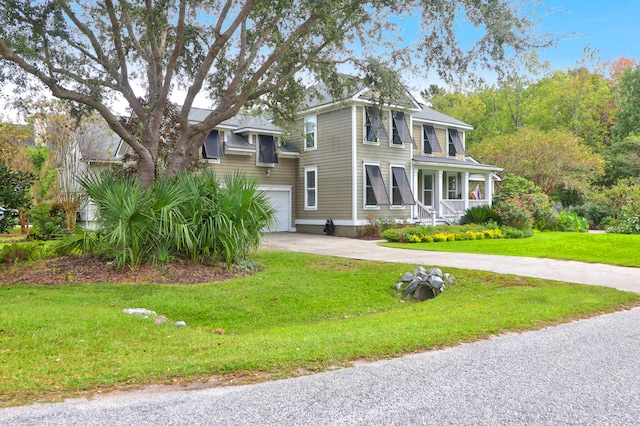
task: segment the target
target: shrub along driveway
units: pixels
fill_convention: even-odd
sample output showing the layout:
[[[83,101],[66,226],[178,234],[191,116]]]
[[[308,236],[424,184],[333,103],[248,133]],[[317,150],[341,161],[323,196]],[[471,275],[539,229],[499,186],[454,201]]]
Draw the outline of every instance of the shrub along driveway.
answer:
[[[482,270],[506,274],[513,274],[537,278],[557,280],[592,285],[598,285],[610,287],[625,291],[640,293],[640,268],[623,267],[601,264],[589,264],[580,262],[535,258],[425,251],[390,248],[378,246],[377,241],[295,233],[276,233],[265,236],[263,247],[267,249],[292,251],[359,259],[406,263],[435,266]]]

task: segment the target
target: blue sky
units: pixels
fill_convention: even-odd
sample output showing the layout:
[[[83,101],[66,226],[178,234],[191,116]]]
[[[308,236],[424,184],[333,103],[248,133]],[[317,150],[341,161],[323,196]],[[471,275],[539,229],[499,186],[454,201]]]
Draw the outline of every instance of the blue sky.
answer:
[[[574,66],[583,55],[583,49],[588,43],[592,49],[598,48],[602,59],[616,60],[622,57],[640,59],[640,0],[574,0],[570,1],[548,0],[546,4],[548,9],[561,9],[565,11],[556,11],[543,19],[543,27],[554,33],[575,33],[575,35],[560,41],[557,47],[542,51],[540,57],[550,62],[553,69],[559,69],[563,70]]]

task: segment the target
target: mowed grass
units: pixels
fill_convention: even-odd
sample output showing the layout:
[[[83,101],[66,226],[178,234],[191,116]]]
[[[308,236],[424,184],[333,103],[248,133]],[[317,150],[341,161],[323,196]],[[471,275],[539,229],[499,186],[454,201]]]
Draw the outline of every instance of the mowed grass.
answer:
[[[401,275],[417,266],[378,262],[367,262],[293,253],[264,251],[259,257],[265,269],[253,276],[224,282],[195,285],[122,285],[0,286],[0,405],[14,405],[116,389],[141,387],[146,384],[202,381],[217,378],[228,384],[298,375],[300,371],[319,371],[347,365],[358,359],[375,360],[482,339],[505,332],[532,329],[640,305],[640,296],[611,289],[465,270],[445,269],[455,277],[455,283],[437,298],[421,303],[406,301],[394,288]],[[154,318],[122,314],[123,308],[147,308],[170,319],[166,324],[154,324]],[[188,325],[179,329],[172,324],[181,319]]]
[[[516,239],[481,240],[407,244],[399,243],[381,243],[381,245],[389,247],[434,251],[487,254],[545,258],[609,264],[614,265],[640,267],[640,235],[604,234],[557,232],[540,232],[528,238]]]

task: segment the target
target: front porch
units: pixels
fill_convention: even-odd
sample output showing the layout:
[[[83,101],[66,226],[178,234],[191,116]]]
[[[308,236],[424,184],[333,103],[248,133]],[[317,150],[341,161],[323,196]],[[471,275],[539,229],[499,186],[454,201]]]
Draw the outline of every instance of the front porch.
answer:
[[[499,179],[491,170],[467,171],[424,168],[413,167],[413,185],[416,202],[412,209],[412,217],[415,222],[433,226],[446,223],[450,224],[457,223],[469,208],[486,205],[491,206],[494,189],[494,180]]]

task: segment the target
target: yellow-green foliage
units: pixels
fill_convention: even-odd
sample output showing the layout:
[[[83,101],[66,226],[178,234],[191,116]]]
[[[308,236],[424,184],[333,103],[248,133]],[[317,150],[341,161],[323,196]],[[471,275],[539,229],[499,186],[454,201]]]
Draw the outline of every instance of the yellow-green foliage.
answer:
[[[422,241],[421,237],[417,235],[410,235],[407,241],[407,242],[412,243],[418,243]]]
[[[504,238],[502,231],[498,228],[492,229],[484,229],[480,226],[476,225],[467,225],[465,226],[443,226],[439,227],[425,226],[412,226],[403,228],[388,230],[382,233],[382,237],[392,242],[419,243],[473,240]]]

